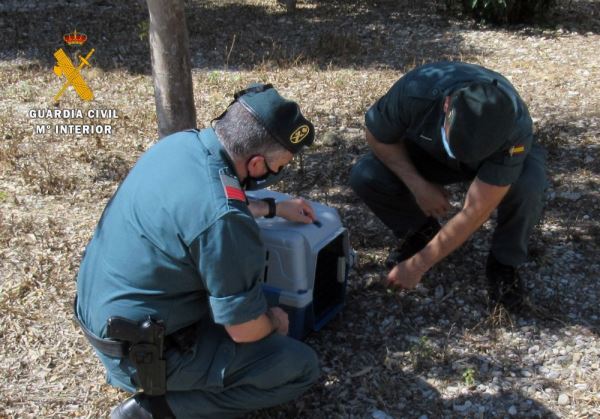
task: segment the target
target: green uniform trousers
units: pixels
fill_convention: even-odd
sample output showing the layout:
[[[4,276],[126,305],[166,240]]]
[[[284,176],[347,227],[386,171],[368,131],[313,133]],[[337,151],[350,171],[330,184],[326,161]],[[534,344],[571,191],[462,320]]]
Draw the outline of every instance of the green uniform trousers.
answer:
[[[497,218],[497,226],[493,235],[491,251],[500,263],[516,267],[526,261],[527,257],[528,240],[532,230],[541,217],[547,180],[545,170],[546,152],[540,145],[534,145],[526,159],[520,176],[510,189],[498,207]],[[350,184],[353,189],[382,222],[393,231],[398,238],[403,238],[416,231],[425,224],[427,218],[416,203],[414,197],[402,181],[370,152],[356,163],[351,172]],[[421,175],[429,181],[443,185],[473,180],[476,175],[452,170],[431,157],[414,145],[407,143],[407,149],[411,160]]]
[[[177,418],[232,418],[254,410],[270,407],[293,400],[307,390],[319,377],[319,369],[317,356],[313,349],[301,342],[275,333],[257,342],[238,344],[232,341],[223,328],[211,322],[205,322],[210,324],[200,327],[199,338],[191,349],[184,353],[174,347],[166,352],[167,364],[167,390],[166,399],[171,409]],[[127,359],[117,359],[101,356],[110,376],[110,383],[129,391],[134,391],[135,386],[132,378],[136,372]]]

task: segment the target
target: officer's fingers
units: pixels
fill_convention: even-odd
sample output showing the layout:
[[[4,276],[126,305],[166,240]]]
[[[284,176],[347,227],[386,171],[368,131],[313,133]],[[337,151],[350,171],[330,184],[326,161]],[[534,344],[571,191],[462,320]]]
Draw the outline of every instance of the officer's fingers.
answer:
[[[286,313],[282,308],[278,306],[274,306],[269,309],[273,315],[277,316],[278,318],[282,316],[283,314],[287,314]]]
[[[315,213],[313,209],[310,205],[306,204],[303,208],[303,211],[304,215],[310,218],[311,222],[317,219]]]
[[[312,223],[314,215],[311,211],[312,209],[308,206],[300,199],[296,199],[294,202],[294,211],[293,209],[294,214],[293,221],[305,223]]]
[[[394,282],[394,277],[393,275],[394,269],[392,269],[383,280],[384,285],[387,287],[391,287],[393,282]]]
[[[295,206],[296,207],[291,207],[288,211],[277,213],[281,216],[289,221],[302,223],[309,224],[313,222],[313,219],[305,214],[303,210]]]
[[[288,314],[284,310],[279,307],[270,308],[277,319],[280,326],[280,327],[284,325],[287,329],[287,324],[289,323],[289,319]]]
[[[296,202],[303,214],[308,216],[312,218],[314,221],[315,217],[315,214],[313,209],[309,202],[302,198],[296,198],[294,201]]]
[[[289,318],[287,312],[281,310],[281,314],[279,318],[279,325],[277,331],[279,334],[283,335],[287,335],[289,330]]]
[[[390,278],[389,281],[390,284],[389,287],[401,290],[408,290],[414,288],[414,286],[409,283],[406,282],[406,278],[401,278],[397,276],[394,276],[394,278]],[[391,272],[389,276],[387,277],[391,276]]]
[[[410,290],[415,289],[416,285],[417,284],[401,284],[400,288],[404,290]]]
[[[312,218],[304,213],[300,213],[298,218],[297,221],[305,224],[309,224],[313,223],[313,218]]]
[[[289,324],[289,318],[288,313],[284,311],[282,317],[282,322],[286,327],[287,329],[287,325]]]
[[[386,278],[385,283],[386,287],[397,288],[399,285],[399,283],[397,275],[397,266],[396,266],[389,272]]]
[[[304,223],[312,223],[315,218],[315,214],[312,208],[304,202],[297,200],[294,202],[295,206],[295,212],[300,215],[295,220]]]
[[[390,288],[398,290],[403,290],[408,288],[406,287],[405,287],[401,280],[397,279],[390,281],[387,288]]]

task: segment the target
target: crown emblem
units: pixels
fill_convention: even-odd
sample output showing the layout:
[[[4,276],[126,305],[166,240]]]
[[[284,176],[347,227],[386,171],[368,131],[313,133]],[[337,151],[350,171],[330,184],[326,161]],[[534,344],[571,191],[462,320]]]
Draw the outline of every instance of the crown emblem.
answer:
[[[78,34],[76,30],[71,33],[67,34],[66,33],[63,37],[64,41],[69,45],[78,45],[80,46],[84,44],[87,40],[87,35],[83,34],[84,33],[79,33]]]

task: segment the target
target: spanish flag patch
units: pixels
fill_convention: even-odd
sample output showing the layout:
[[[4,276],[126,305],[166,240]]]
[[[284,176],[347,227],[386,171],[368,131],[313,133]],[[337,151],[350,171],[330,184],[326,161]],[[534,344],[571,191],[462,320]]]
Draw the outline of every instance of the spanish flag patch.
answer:
[[[525,150],[525,146],[523,145],[513,145],[508,151],[508,152],[511,157],[516,154],[520,154],[524,152]]]
[[[238,201],[247,202],[246,196],[240,185],[239,181],[234,177],[227,174],[223,171],[220,172],[220,177],[224,192],[227,199],[238,200]]]

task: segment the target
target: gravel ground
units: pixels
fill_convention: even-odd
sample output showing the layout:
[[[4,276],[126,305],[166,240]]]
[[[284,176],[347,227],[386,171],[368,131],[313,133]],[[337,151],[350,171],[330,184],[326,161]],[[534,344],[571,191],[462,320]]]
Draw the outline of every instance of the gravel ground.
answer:
[[[435,1],[300,1],[295,13],[289,14],[273,0],[191,2],[187,2],[198,125],[203,126],[226,106],[233,91],[255,80],[271,81],[286,95],[298,100],[317,128],[317,145],[304,155],[278,189],[327,203],[340,211],[360,261],[351,274],[345,310],[323,330],[307,338],[321,358],[323,375],[316,386],[298,401],[247,415],[251,418],[327,418],[554,417],[585,418],[600,417],[600,283],[599,278],[600,216],[600,2],[573,0],[562,5],[546,25],[495,28],[456,18]],[[141,153],[155,142],[156,124],[147,42],[147,18],[142,3],[93,0],[76,2],[64,1],[8,1],[0,4],[0,27],[5,41],[0,46],[0,273],[0,417],[106,417],[110,409],[127,395],[104,384],[102,367],[70,319],[75,276],[82,252],[106,202]],[[347,187],[348,171],[365,150],[363,115],[368,106],[414,65],[440,59],[461,59],[490,67],[510,77],[530,107],[539,141],[548,149],[550,187],[544,216],[533,237],[530,262],[521,268],[534,309],[520,316],[488,311],[483,271],[494,221],[488,222],[471,240],[428,273],[420,287],[412,292],[391,292],[379,284],[386,272],[382,264],[394,239]],[[97,120],[114,127],[114,135],[76,135],[34,134],[36,124],[59,125],[66,119],[29,119],[30,109],[48,109],[60,83],[52,72],[53,52],[73,26],[90,37],[87,47],[97,48],[91,68],[83,71],[96,95],[95,103],[82,104],[70,90],[61,101],[60,109],[117,109],[118,118]],[[460,208],[466,185],[451,187],[453,205]]]

